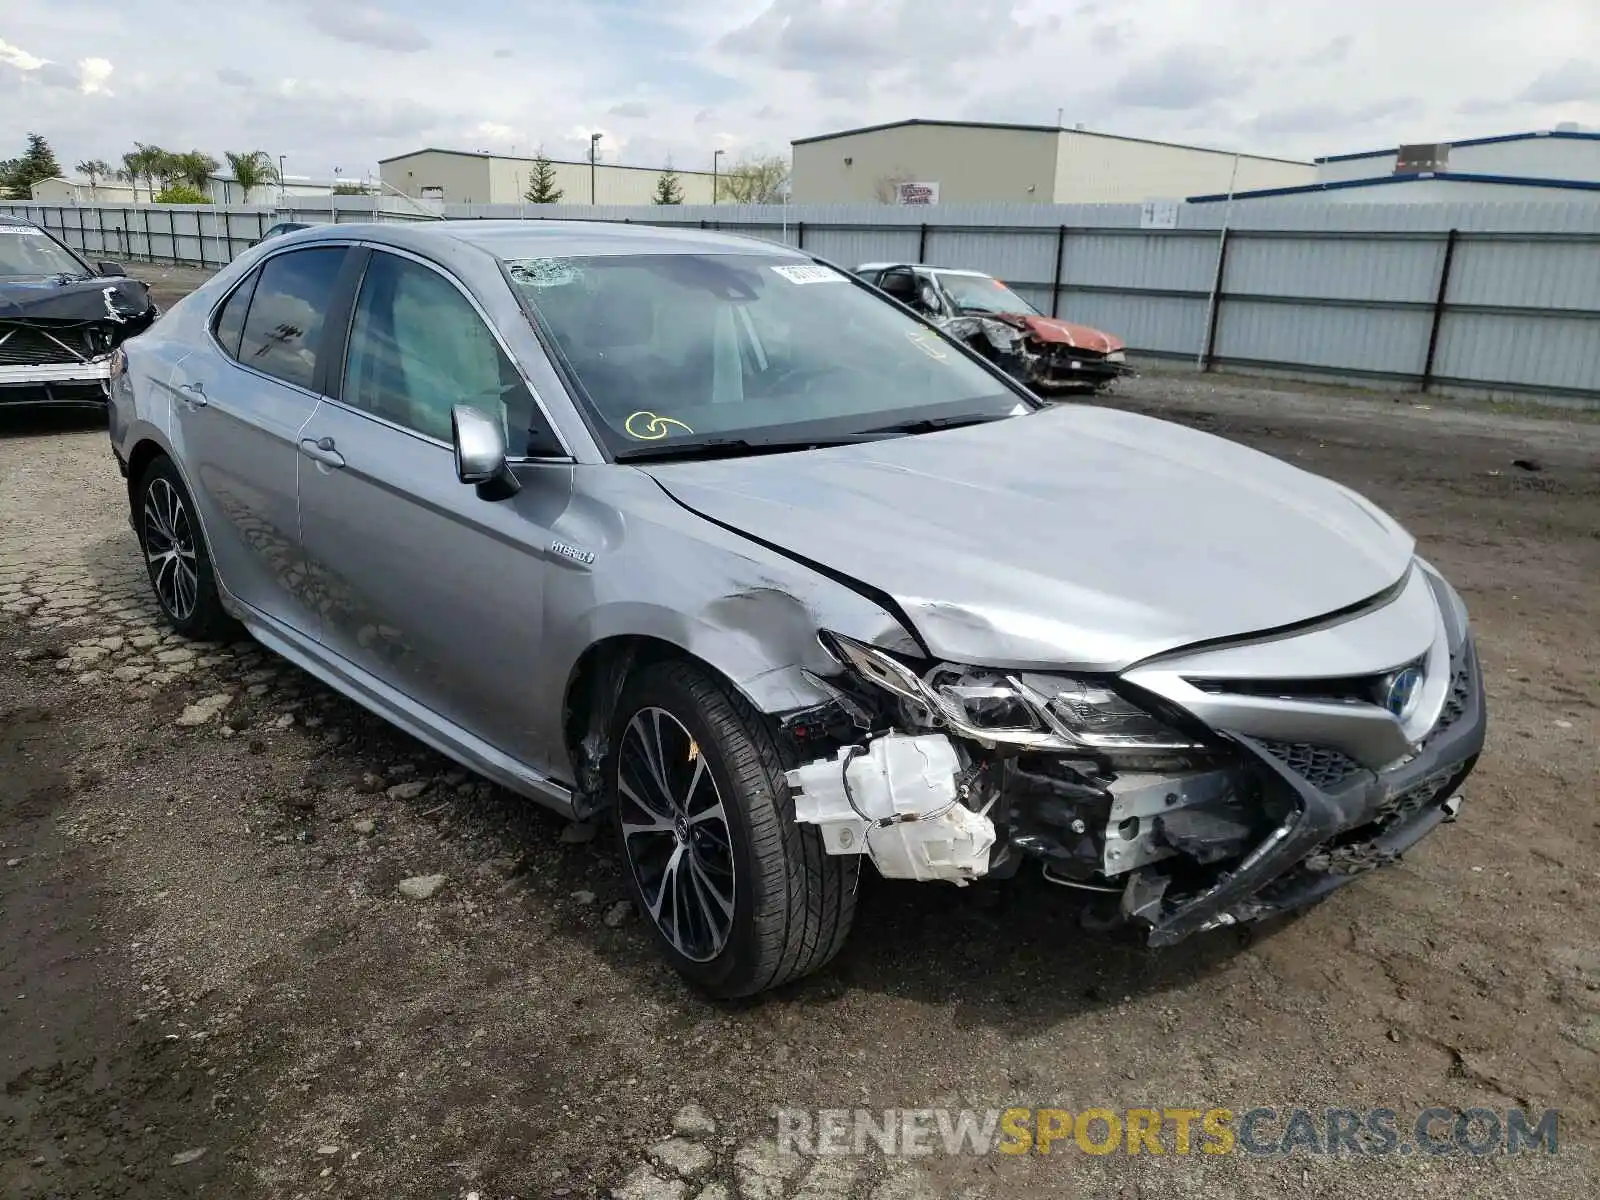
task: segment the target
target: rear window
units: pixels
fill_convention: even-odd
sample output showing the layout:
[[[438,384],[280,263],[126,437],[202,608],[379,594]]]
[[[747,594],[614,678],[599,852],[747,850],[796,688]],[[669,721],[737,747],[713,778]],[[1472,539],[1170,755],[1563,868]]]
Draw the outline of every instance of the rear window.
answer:
[[[243,327],[239,356],[240,362],[303,388],[313,389],[328,307],[346,252],[344,247],[317,247],[280,254],[263,264]]]

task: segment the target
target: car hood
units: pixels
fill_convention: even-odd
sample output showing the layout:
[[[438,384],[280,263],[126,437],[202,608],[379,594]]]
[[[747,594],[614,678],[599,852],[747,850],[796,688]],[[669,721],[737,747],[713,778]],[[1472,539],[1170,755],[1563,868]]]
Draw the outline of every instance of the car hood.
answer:
[[[123,277],[84,279],[57,275],[38,277],[7,276],[0,280],[0,319],[112,320],[118,323],[145,316],[152,307],[147,285],[140,281]]]
[[[1096,354],[1105,354],[1126,348],[1121,339],[1090,327],[1040,315],[1016,313],[1000,315],[996,318],[1027,333],[1040,342],[1065,345]]]
[[[798,453],[640,466],[687,509],[894,599],[932,655],[954,662],[1115,672],[1165,650],[1302,623],[1364,601],[1399,581],[1413,560],[1413,539],[1397,524],[1344,487],[1241,445],[1167,422],[1102,408],[1070,406],[955,430]]]

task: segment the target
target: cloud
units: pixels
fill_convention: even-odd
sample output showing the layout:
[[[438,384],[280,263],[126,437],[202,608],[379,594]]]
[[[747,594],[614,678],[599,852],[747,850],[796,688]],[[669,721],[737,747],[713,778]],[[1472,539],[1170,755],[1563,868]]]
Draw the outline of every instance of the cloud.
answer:
[[[1207,46],[1176,46],[1156,58],[1147,60],[1122,75],[1103,95],[1109,105],[1176,110],[1194,109],[1239,94],[1247,86],[1249,75],[1229,61],[1226,50]]]
[[[216,77],[222,84],[232,87],[252,87],[255,83],[255,77],[244,71],[229,67],[223,67],[216,70]]]
[[[109,89],[104,85],[114,70],[113,64],[106,59],[97,57],[81,59],[78,64],[79,91],[85,95],[101,94],[110,95]]]
[[[514,57],[514,51],[508,48],[502,47],[494,50],[493,55],[494,59],[510,59]]]
[[[0,40],[0,63],[13,67],[21,71],[36,71],[45,65],[48,60],[36,56],[3,40]]]
[[[1257,135],[1298,134],[1307,133],[1324,134],[1339,130],[1354,130],[1381,121],[1413,117],[1425,110],[1425,104],[1417,97],[1395,97],[1362,105],[1347,107],[1328,104],[1292,106],[1261,114],[1250,122],[1249,127]],[[1404,139],[1396,136],[1396,144]]]
[[[651,113],[651,107],[641,101],[630,101],[615,105],[607,110],[606,115],[630,119],[643,119],[649,117]]]
[[[429,49],[433,42],[414,25],[369,6],[343,7],[326,6],[319,0],[313,0],[306,10],[306,19],[311,26],[333,38],[352,43],[400,53],[415,53]]]
[[[1518,99],[1537,104],[1560,104],[1573,101],[1600,101],[1600,64],[1593,59],[1579,59],[1573,58],[1541,73],[1519,94]]]

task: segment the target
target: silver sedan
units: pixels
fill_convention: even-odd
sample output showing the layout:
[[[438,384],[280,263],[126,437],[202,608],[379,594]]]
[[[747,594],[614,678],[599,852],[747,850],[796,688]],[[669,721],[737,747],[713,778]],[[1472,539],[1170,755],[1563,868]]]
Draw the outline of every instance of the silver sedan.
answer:
[[[873,287],[795,249],[717,234],[585,223],[460,221],[418,225],[328,226],[285,234],[248,251],[115,356],[110,430],[154,592],[174,629],[202,639],[242,626],[261,642],[446,755],[575,819],[610,814],[636,898],[669,962],[711,994],[748,995],[816,970],[839,950],[852,923],[863,862],[888,877],[986,887],[1027,865],[1162,943],[1306,904],[1399,853],[1455,813],[1484,737],[1483,690],[1463,603],[1393,520],[1350,490],[1233,443],[1154,419],[1088,406],[1047,407],[972,351]]]

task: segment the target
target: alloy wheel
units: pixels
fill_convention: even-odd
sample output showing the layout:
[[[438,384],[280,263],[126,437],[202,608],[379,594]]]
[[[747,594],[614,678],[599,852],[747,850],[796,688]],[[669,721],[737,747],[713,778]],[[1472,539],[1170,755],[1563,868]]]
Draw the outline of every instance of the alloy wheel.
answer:
[[[648,707],[637,711],[626,726],[617,754],[617,790],[623,846],[651,919],[676,951],[694,962],[714,959],[726,945],[734,922],[736,883],[732,842],[726,810],[717,783],[697,742],[681,722],[664,708]]]
[[[144,549],[151,581],[159,601],[173,619],[181,623],[193,615],[198,598],[199,582],[194,530],[183,498],[169,480],[158,477],[152,480],[145,494],[142,518]]]

